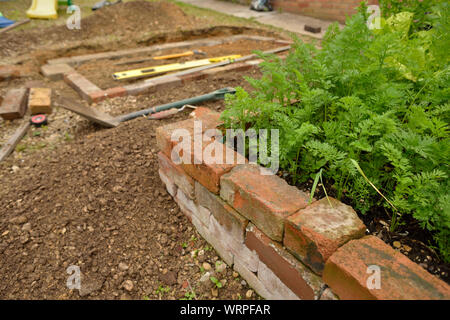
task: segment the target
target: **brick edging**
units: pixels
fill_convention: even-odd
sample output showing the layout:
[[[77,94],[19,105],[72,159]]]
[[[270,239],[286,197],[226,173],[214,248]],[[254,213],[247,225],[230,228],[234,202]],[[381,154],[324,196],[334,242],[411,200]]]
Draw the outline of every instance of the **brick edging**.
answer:
[[[202,132],[220,126],[219,114],[206,108],[197,108],[190,119],[160,127],[156,131],[157,144],[161,150],[158,156],[160,167],[159,173],[169,192],[198,231],[216,250],[225,262],[232,267],[265,299],[348,299],[450,299],[450,287],[441,280],[432,275],[376,237],[364,236],[365,227],[352,208],[334,199],[321,199],[308,205],[308,195],[291,186],[276,175],[258,175],[258,166],[250,164],[221,165],[201,163],[176,165],[171,159],[172,150],[178,143],[171,138],[175,129],[183,129],[194,134],[194,120],[203,120]],[[372,273],[374,265],[379,268],[381,280],[379,289]],[[236,158],[240,156],[221,143],[224,153],[231,152]],[[210,145],[219,143],[210,141],[202,146],[203,150]],[[187,153],[188,158],[194,160],[194,155]]]
[[[135,83],[116,87],[103,90],[71,67],[87,61],[102,59],[115,58],[146,52],[151,52],[171,48],[188,48],[194,45],[214,45],[241,39],[250,39],[258,41],[273,41],[284,46],[266,51],[266,53],[275,53],[288,50],[292,42],[268,37],[248,35],[234,35],[234,36],[178,42],[133,49],[99,53],[72,57],[49,60],[46,65],[41,66],[41,73],[48,78],[52,80],[63,80],[79,94],[82,98],[90,103],[96,103],[109,98],[120,96],[145,94],[155,92],[162,89],[168,89],[181,86],[188,82],[211,77],[218,74],[235,71],[243,71],[258,67],[262,60],[256,58],[254,54],[237,59],[236,62],[218,66],[211,65],[211,66],[196,68],[175,73],[171,75],[165,75],[145,80]]]

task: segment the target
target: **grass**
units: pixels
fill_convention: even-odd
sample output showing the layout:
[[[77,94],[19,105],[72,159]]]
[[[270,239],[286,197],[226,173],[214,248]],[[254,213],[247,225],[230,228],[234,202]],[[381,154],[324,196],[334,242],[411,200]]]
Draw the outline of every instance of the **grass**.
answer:
[[[6,2],[0,2],[0,11],[5,17],[9,19],[18,21],[28,19],[26,12],[31,5],[32,1],[30,0],[11,0]],[[28,23],[17,28],[16,30],[23,29],[27,29],[42,28],[54,25],[58,25],[65,24],[66,20],[70,15],[66,13],[67,6],[60,6],[58,9],[58,19],[51,19],[47,20],[43,19],[33,19]],[[80,7],[82,19],[92,13],[91,7],[99,0],[75,0],[74,4]]]

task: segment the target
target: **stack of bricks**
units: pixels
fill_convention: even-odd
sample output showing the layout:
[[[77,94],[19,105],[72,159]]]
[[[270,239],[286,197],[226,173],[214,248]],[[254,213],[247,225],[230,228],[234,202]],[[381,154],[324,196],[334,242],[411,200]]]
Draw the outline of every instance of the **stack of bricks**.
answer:
[[[269,299],[450,299],[450,287],[374,236],[365,236],[366,228],[352,208],[332,198],[317,200],[309,203],[309,195],[289,185],[277,175],[261,175],[261,167],[249,163],[233,150],[212,139],[203,143],[199,150],[221,148],[224,154],[232,154],[236,164],[211,164],[192,151],[196,149],[195,145],[179,154],[179,140],[172,136],[177,129],[190,133],[191,137],[195,134],[194,121],[202,120],[201,133],[221,126],[219,114],[204,108],[197,108],[190,119],[157,128],[156,136],[159,149],[159,174],[168,191],[203,238],[212,245],[224,261],[235,269],[261,297]],[[368,267],[375,264],[381,269],[381,287],[368,287]],[[185,162],[179,163],[181,157]]]

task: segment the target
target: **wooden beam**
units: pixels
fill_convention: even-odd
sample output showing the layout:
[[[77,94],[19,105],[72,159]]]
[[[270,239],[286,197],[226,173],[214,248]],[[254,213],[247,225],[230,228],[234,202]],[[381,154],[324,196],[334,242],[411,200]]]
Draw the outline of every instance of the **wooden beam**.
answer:
[[[26,19],[26,20],[19,21],[7,27],[0,29],[0,34],[7,32],[19,26],[27,23],[30,22],[30,19]]]
[[[30,125],[30,121],[26,121],[25,123],[21,125],[0,150],[0,162],[2,161],[9,155],[13,152],[16,146],[22,138],[26,133]]]

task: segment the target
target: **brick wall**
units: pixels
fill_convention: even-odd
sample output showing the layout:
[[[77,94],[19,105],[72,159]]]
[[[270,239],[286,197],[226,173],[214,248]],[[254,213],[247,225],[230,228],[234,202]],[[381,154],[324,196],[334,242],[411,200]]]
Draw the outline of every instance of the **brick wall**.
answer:
[[[450,286],[435,277],[375,236],[365,236],[366,227],[352,208],[332,198],[317,200],[308,204],[309,195],[288,184],[277,175],[261,175],[262,167],[237,160],[239,156],[235,151],[216,141],[196,142],[179,154],[179,139],[172,139],[175,130],[182,129],[190,134],[190,138],[182,137],[192,143],[192,136],[221,127],[220,114],[209,109],[199,107],[191,115],[191,119],[173,123],[157,128],[156,139],[161,151],[158,155],[160,176],[168,191],[202,237],[213,246],[222,259],[245,279],[263,298],[272,299],[425,299],[450,300]],[[219,163],[210,163],[201,159],[197,149],[203,154],[213,154],[236,160],[234,164],[218,164],[226,162],[216,159]],[[379,270],[379,286],[373,281],[372,270]],[[201,133],[197,130],[194,121],[201,120]],[[176,164],[181,157],[190,161]]]
[[[328,20],[345,22],[346,16],[354,14],[356,12],[355,8],[360,4],[361,0],[271,0],[275,10],[280,10],[286,12],[296,13],[300,14]],[[247,5],[252,1],[249,0],[239,0],[240,3]],[[379,0],[369,0],[369,4],[377,4]],[[234,0],[226,0],[229,1],[236,1]]]

